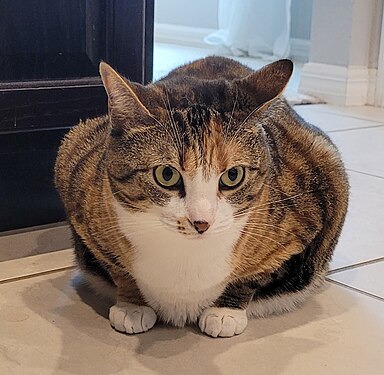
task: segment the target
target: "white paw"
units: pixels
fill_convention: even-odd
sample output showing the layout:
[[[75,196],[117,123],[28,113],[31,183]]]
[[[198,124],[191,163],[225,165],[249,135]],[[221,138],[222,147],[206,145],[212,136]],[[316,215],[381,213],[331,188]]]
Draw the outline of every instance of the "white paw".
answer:
[[[119,302],[110,308],[109,315],[109,319],[112,326],[118,331],[131,334],[145,332],[152,328],[156,322],[157,317],[153,309],[149,307],[145,306],[139,306],[134,304],[128,303]]]
[[[202,332],[207,334],[213,337],[231,337],[235,335],[241,334],[245,329],[247,325],[248,319],[247,320],[246,310],[237,309],[223,308],[211,307],[204,310],[200,317],[199,322],[199,326]]]

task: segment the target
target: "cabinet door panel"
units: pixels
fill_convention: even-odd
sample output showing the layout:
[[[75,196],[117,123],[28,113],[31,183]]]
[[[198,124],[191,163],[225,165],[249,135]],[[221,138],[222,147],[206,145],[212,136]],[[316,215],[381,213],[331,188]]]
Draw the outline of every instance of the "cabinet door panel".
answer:
[[[130,79],[144,84],[152,80],[154,0],[32,0],[0,0],[0,232],[15,229],[61,221],[65,219],[63,208],[53,185],[53,170],[57,149],[64,134],[80,120],[107,113],[107,98],[98,75],[98,65],[101,60],[105,60]]]

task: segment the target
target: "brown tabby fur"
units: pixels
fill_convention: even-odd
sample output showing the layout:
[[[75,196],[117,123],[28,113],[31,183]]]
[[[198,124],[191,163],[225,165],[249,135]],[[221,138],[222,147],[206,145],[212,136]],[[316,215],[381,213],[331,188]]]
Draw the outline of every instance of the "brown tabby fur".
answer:
[[[342,162],[336,148],[325,134],[299,117],[280,95],[290,76],[293,67],[286,61],[274,63],[256,73],[241,64],[225,58],[210,57],[176,69],[165,78],[147,86],[115,80],[106,66],[101,70],[109,95],[110,115],[85,121],[73,128],[65,138],[59,152],[56,165],[56,185],[64,202],[69,221],[74,232],[78,262],[83,269],[100,274],[117,285],[120,294],[129,295],[129,300],[141,304],[146,303],[131,278],[133,253],[130,243],[120,230],[112,203],[113,197],[123,203],[127,210],[138,212],[155,205],[165,205],[173,192],[164,191],[151,180],[147,171],[157,165],[177,162],[185,173],[191,173],[201,164],[206,174],[211,170],[222,172],[233,165],[241,165],[252,154],[249,180],[239,190],[221,192],[236,208],[237,214],[251,213],[238,243],[233,248],[227,298],[220,298],[215,304],[231,306],[231,297],[237,298],[229,288],[245,283],[255,290],[254,300],[299,291],[311,283],[318,276],[323,278],[344,222],[348,200],[348,183]]]

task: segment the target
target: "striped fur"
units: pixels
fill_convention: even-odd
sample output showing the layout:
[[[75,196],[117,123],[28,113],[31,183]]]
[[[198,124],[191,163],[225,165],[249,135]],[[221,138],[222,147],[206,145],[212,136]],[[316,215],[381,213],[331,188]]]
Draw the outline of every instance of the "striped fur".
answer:
[[[176,69],[159,82],[144,86],[127,81],[102,62],[101,73],[109,99],[109,116],[88,120],[75,126],[65,138],[59,151],[56,164],[56,184],[64,204],[73,231],[76,256],[81,269],[116,286],[120,312],[122,306],[135,304],[151,307],[159,318],[178,326],[204,318],[200,325],[208,334],[226,336],[244,331],[244,313],[238,318],[216,318],[230,325],[217,329],[218,322],[205,310],[223,308],[227,317],[237,316],[236,310],[247,310],[249,317],[290,310],[307,297],[323,279],[343,225],[348,203],[348,181],[339,153],[328,137],[318,129],[299,117],[280,95],[292,72],[292,63],[284,59],[255,72],[231,59],[209,57]],[[154,170],[158,165],[168,165],[178,170],[182,178],[177,186],[165,188],[155,181]],[[228,190],[220,181],[222,173],[235,166],[244,166],[245,176],[238,188]],[[196,233],[194,221],[207,223],[209,229],[202,233]],[[112,326],[124,327],[124,322],[111,320]],[[132,332],[133,322],[126,332]],[[149,320],[154,324],[152,312]]]

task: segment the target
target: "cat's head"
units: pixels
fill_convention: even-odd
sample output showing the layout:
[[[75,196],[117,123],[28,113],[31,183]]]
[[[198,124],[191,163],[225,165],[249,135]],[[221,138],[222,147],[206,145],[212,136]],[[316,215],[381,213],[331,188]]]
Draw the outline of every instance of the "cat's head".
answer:
[[[130,82],[120,76],[105,63],[101,63],[100,70],[104,85],[108,94],[111,131],[107,153],[107,165],[110,184],[116,201],[129,213],[148,213],[153,219],[153,225],[160,225],[187,238],[200,238],[211,235],[218,235],[229,228],[257,202],[270,167],[270,157],[265,133],[259,121],[260,115],[280,94],[286,85],[292,72],[292,63],[288,60],[281,60],[243,78],[234,80],[216,79],[205,80],[190,78],[165,81],[146,86]]]

